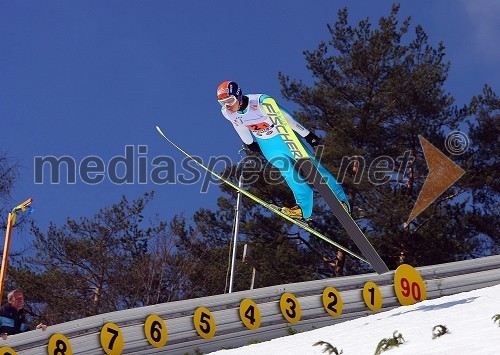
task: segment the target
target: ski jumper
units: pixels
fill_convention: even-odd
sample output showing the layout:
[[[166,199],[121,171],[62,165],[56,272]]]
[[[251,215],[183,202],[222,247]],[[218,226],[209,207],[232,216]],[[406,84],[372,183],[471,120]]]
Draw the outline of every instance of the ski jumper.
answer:
[[[236,131],[244,143],[248,145],[256,141],[259,145],[263,154],[269,162],[279,170],[293,193],[298,206],[301,208],[303,216],[306,219],[312,215],[313,203],[313,191],[305,179],[301,177],[298,171],[293,167],[295,160],[293,155],[275,127],[271,120],[264,112],[261,106],[262,101],[270,96],[263,94],[249,94],[243,96],[248,98],[248,105],[243,111],[231,112],[222,107],[221,111],[224,117],[232,123]],[[329,186],[340,201],[344,202],[349,206],[347,197],[341,186],[333,176],[314,158],[314,154],[309,146],[301,138],[307,136],[310,132],[293,118],[291,114],[285,109],[278,105],[281,111],[289,124],[303,144],[310,157]]]

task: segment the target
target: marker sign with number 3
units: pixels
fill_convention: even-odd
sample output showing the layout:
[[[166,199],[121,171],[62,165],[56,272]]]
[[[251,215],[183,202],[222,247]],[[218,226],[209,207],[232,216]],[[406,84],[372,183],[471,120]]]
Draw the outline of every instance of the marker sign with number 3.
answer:
[[[289,293],[284,293],[280,299],[280,307],[282,314],[287,321],[291,323],[296,323],[300,320],[301,316],[301,307],[299,302],[297,298],[293,294]]]

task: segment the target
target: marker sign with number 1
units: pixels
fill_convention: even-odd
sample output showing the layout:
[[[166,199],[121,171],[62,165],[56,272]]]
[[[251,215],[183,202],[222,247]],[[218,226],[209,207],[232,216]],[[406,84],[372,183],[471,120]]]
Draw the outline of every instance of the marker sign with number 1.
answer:
[[[373,311],[377,311],[381,308],[383,303],[382,296],[381,292],[379,288],[374,282],[369,281],[364,285],[363,292],[363,298],[365,302],[366,305]]]

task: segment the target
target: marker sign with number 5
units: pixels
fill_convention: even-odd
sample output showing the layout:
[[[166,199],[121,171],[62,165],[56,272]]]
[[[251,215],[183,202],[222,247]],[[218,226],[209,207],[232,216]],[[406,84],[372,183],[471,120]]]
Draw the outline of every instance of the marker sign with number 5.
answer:
[[[194,313],[193,320],[194,326],[197,332],[202,338],[206,339],[210,339],[215,335],[216,329],[216,325],[215,320],[211,312],[207,309],[203,307],[198,307]]]

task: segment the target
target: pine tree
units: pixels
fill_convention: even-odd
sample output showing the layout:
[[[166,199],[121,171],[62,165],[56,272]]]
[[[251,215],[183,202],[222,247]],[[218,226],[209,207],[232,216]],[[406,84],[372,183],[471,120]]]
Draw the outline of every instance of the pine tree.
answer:
[[[130,202],[123,196],[121,201],[108,208],[103,208],[92,218],[82,217],[79,221],[70,219],[61,227],[51,224],[45,233],[33,224],[32,229],[36,254],[13,260],[10,276],[10,284],[24,290],[36,308],[31,310],[43,318],[50,324],[88,316],[160,302],[168,298],[177,299],[182,292],[174,287],[182,287],[175,283],[178,276],[174,261],[169,265],[167,258],[176,259],[172,246],[168,247],[169,236],[166,223],[159,223],[149,226],[143,223],[143,211],[153,194],[147,194]],[[167,245],[161,251],[169,254],[156,254],[150,251],[150,243],[160,240]],[[165,298],[158,296],[163,291],[171,292],[164,294]],[[167,272],[171,273],[168,279]]]
[[[445,153],[445,132],[456,128],[464,118],[453,104],[454,98],[443,89],[450,65],[445,59],[445,47],[441,42],[436,48],[432,47],[422,26],[415,26],[414,34],[410,36],[410,18],[398,21],[399,5],[393,5],[389,16],[380,18],[377,28],[373,29],[369,19],[361,20],[357,26],[349,25],[347,8],[340,10],[335,24],[328,27],[331,37],[327,42],[321,42],[316,50],[304,52],[308,67],[315,81],[309,86],[280,72],[283,95],[300,106],[297,116],[301,121],[325,135],[322,161],[343,183],[354,207],[353,216],[365,230],[371,241],[391,269],[404,262],[419,266],[462,259],[471,256],[478,245],[471,230],[461,226],[466,217],[463,200],[457,199],[464,190],[459,184],[451,188],[407,227],[403,228],[427,175],[427,167],[418,136],[421,135]]]
[[[318,259],[302,243],[302,239],[293,232],[289,223],[260,206],[250,199],[244,197],[241,204],[234,286],[234,290],[249,289],[252,271],[251,267],[242,263],[243,244],[247,244],[251,250],[252,257],[259,265],[259,277],[257,281],[259,287],[314,279],[317,275],[314,266]],[[186,218],[176,217],[172,222],[172,229],[180,239],[178,248],[184,259],[190,266],[187,298],[224,293],[228,289],[236,200],[237,194],[232,188],[222,185],[222,189],[227,195],[218,199],[218,210],[214,212],[204,209],[197,211],[193,217],[193,221],[190,225]],[[244,186],[250,190],[259,189],[260,196],[265,199],[273,188],[258,179],[252,186]],[[236,167],[223,172],[226,178],[237,181],[235,174]],[[283,187],[283,199],[291,198],[289,191]],[[274,203],[280,203],[279,193],[274,195]]]
[[[18,163],[15,161],[5,153],[0,152],[0,215],[3,217],[0,221],[0,229],[5,230],[7,225],[7,218],[8,214],[12,208],[12,206],[8,205],[12,203],[11,198],[11,194],[13,190],[14,185],[19,176]]]
[[[500,164],[497,158],[500,154],[500,99],[489,85],[485,85],[482,94],[473,97],[469,105],[462,112],[467,118],[469,134],[457,142],[459,148],[465,152],[457,157],[466,170],[463,185],[467,195],[467,212],[463,225],[472,231],[480,248],[481,254],[498,254],[500,250],[500,236],[498,232],[500,228],[500,209],[498,203],[500,192],[500,185],[498,176],[500,176]]]

